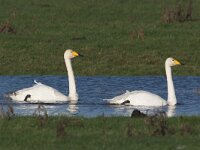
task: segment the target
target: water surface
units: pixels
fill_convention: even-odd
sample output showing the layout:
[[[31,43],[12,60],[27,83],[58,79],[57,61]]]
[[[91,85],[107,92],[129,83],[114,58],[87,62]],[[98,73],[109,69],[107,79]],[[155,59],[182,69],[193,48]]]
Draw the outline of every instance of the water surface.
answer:
[[[167,99],[167,95],[166,78],[159,76],[126,77],[76,77],[77,88],[79,96],[79,100],[77,104],[71,104],[67,103],[61,104],[52,104],[44,105],[49,115],[74,115],[88,117],[94,117],[103,115],[106,116],[130,116],[134,109],[138,109],[146,113],[152,113],[158,111],[164,111],[170,116],[177,116],[184,115],[182,116],[200,115],[200,95],[197,93],[200,93],[200,77],[187,76],[181,77],[174,77],[174,82],[175,86],[178,105],[175,107],[169,107],[167,106],[155,108],[151,107],[137,107],[121,105],[109,105],[102,99],[108,99],[123,93],[127,90],[131,91],[136,90],[146,90],[154,93],[159,95],[165,99]],[[55,88],[61,92],[67,95],[68,91],[68,81],[66,76],[0,76],[0,101],[5,110],[8,104],[13,106],[15,114],[20,115],[32,115],[38,107],[38,104],[32,104],[26,103],[20,104],[9,101],[4,97],[5,93],[32,86],[34,80],[41,82]]]

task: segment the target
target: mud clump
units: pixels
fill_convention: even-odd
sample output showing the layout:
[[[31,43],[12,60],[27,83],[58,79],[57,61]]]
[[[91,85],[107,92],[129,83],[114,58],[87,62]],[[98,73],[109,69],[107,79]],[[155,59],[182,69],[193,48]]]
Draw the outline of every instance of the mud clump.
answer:
[[[132,112],[131,117],[131,118],[140,117],[146,117],[147,115],[136,109]]]

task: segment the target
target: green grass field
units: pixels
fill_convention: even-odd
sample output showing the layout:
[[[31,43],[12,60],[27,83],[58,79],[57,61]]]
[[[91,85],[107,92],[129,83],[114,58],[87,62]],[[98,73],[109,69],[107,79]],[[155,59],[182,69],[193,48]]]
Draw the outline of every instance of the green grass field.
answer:
[[[176,58],[187,65],[174,68],[174,75],[200,75],[200,51],[199,47],[200,39],[200,5],[199,0],[192,0],[192,18],[190,21],[166,23],[162,20],[165,8],[176,8],[179,3],[186,6],[189,0],[90,0],[58,0],[0,0],[0,75],[45,75],[49,74],[56,75],[66,75],[66,69],[64,65],[63,52],[68,48],[74,49],[86,57],[80,58],[76,58],[73,62],[73,67],[76,75],[82,76],[105,75],[164,75],[164,62],[166,58],[171,56]],[[200,136],[200,117],[182,117],[170,118],[166,120],[153,120],[153,124],[149,118],[137,118],[133,119],[126,117],[105,117],[89,118],[50,117],[46,120],[32,117],[14,117],[10,120],[0,118],[0,150],[45,149],[51,150],[60,149],[90,149],[94,150],[98,149],[121,150],[125,149],[144,150],[150,149],[157,150],[182,150],[187,149],[198,150],[200,146],[199,140]]]
[[[200,38],[200,5],[199,0],[192,0],[192,21],[165,23],[161,20],[165,8],[174,8],[179,3],[187,5],[189,0],[182,0],[178,1],[172,0],[111,0],[61,0],[57,1],[53,0],[21,0],[17,1],[13,0],[0,0],[0,31],[5,25],[8,29],[0,32],[0,75],[7,75],[36,74],[38,75],[51,74],[66,74],[63,57],[64,50],[68,48],[74,49],[83,54],[85,58],[77,58],[73,61],[73,65],[76,75],[132,75],[164,75],[164,62],[167,57],[172,56],[185,63],[185,66],[174,69],[176,75],[200,75],[200,71],[199,67],[200,63],[200,52],[199,48]]]
[[[100,117],[89,119],[85,118],[55,117],[50,117],[45,120],[34,117],[15,117],[10,120],[6,119],[0,119],[0,149],[19,150],[23,149],[34,150],[45,149],[49,150],[60,149],[73,149],[80,150],[84,149],[103,150],[120,150],[122,149],[147,150],[151,149],[156,150],[180,150],[185,149],[198,150],[200,146],[199,140],[200,134],[200,117],[179,117],[166,119],[160,118],[139,118],[117,117]]]

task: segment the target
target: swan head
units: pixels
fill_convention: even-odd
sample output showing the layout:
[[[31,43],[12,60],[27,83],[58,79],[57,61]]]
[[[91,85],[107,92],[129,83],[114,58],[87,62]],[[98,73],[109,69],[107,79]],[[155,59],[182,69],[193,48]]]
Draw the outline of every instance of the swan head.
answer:
[[[81,55],[77,52],[71,49],[67,49],[64,53],[64,59],[71,59],[78,56],[83,56]]]
[[[177,60],[171,57],[170,57],[166,59],[165,65],[169,66],[173,66],[180,65],[182,64]]]

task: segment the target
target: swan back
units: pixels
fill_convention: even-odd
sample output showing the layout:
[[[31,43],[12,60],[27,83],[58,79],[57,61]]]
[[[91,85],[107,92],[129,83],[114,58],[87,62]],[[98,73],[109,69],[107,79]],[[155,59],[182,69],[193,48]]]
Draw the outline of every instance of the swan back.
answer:
[[[131,92],[127,91],[127,92],[121,95],[117,96],[112,99],[108,100],[108,103],[113,104],[123,104],[125,102],[129,103],[130,105],[139,106],[162,106],[167,105],[167,103],[164,99],[157,95],[150,92],[144,91],[133,91]]]
[[[36,83],[36,84],[29,88],[25,88],[21,90],[19,90],[11,94],[10,95],[11,98],[16,101],[24,102],[25,99],[27,95],[31,95],[30,96],[27,100],[28,102],[35,103],[41,102],[46,103],[53,103],[57,101],[68,101],[69,99],[68,97],[61,93],[57,90],[51,87],[41,83]]]
[[[129,97],[128,95],[127,99],[130,99],[130,103],[131,105],[140,106],[162,106],[167,105],[167,103],[164,99],[157,95],[153,93],[145,91],[132,91],[134,92],[130,92]]]
[[[129,97],[130,92],[128,91],[125,92],[127,93],[122,94],[111,99],[105,99],[105,101],[106,101],[110,104],[120,104],[124,103],[127,99],[128,95]]]

